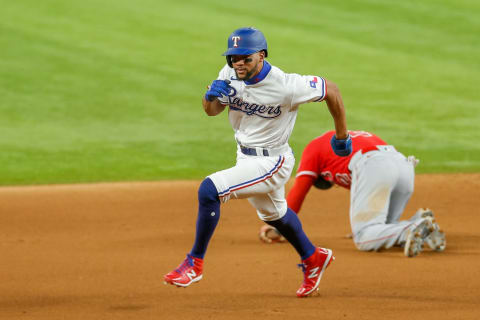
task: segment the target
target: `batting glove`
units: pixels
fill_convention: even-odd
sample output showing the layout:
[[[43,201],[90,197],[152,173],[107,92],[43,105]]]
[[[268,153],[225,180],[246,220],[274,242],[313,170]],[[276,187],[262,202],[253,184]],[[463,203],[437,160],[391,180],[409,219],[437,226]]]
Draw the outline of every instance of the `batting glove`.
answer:
[[[217,98],[219,98],[223,95],[224,96],[228,96],[232,87],[228,84],[230,84],[230,80],[214,80],[208,89],[208,90],[205,95],[205,99],[209,101],[213,101]]]
[[[331,141],[331,145],[333,150],[336,155],[343,157],[350,155],[352,151],[352,141],[350,135],[348,135],[346,139],[337,139],[335,135],[335,133],[332,137]]]

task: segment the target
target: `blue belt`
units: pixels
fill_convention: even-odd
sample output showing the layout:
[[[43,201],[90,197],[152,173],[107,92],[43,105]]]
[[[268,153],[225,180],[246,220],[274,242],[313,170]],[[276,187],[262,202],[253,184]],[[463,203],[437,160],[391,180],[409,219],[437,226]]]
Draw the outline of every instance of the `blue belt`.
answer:
[[[246,155],[257,156],[269,156],[269,153],[267,149],[262,149],[262,153],[264,154],[257,154],[257,150],[254,148],[250,148],[242,146],[240,146],[241,152]]]

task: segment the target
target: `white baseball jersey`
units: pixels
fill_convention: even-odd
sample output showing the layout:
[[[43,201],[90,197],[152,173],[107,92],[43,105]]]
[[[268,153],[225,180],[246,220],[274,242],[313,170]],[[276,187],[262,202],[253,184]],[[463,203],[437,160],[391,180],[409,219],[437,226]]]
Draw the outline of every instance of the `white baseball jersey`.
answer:
[[[323,78],[316,76],[293,74],[288,74],[264,61],[264,68],[255,78],[248,81],[237,80],[234,69],[226,65],[219,73],[218,80],[229,80],[233,88],[228,97],[219,98],[220,102],[229,106],[229,119],[235,134],[235,138],[239,144],[251,147],[276,148],[286,144],[292,132],[296,118],[299,105],[303,103],[321,101],[326,97],[326,84]]]
[[[244,154],[241,148],[237,148],[237,161],[235,166],[209,175],[216,187],[220,200],[225,203],[231,198],[237,199],[248,198],[249,202],[256,208],[259,218],[265,221],[270,221],[282,218],[287,211],[287,204],[284,193],[284,186],[291,174],[295,163],[295,158],[287,142],[293,129],[299,105],[303,103],[314,101],[322,101],[326,95],[326,87],[324,78],[313,76],[303,76],[296,74],[287,74],[265,61],[261,71],[254,78],[247,81],[237,80],[234,69],[226,65],[219,73],[218,80],[229,80],[232,88],[228,96],[220,98],[220,102],[229,106],[229,119],[234,130],[235,138],[240,145],[250,148],[263,149],[268,149],[268,153],[258,153],[254,156]]]

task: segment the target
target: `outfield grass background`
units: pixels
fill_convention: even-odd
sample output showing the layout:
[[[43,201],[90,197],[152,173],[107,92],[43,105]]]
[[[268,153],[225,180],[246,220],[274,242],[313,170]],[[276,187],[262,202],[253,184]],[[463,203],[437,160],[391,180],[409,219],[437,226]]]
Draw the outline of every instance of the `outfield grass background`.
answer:
[[[225,50],[228,35],[237,27],[254,26],[263,31],[268,41],[270,62],[288,72],[323,76],[338,83],[347,109],[349,129],[367,130],[378,134],[406,154],[414,154],[422,160],[416,172],[475,172],[480,170],[480,112],[479,108],[480,56],[480,2],[471,0],[411,1],[368,0],[364,1],[254,1],[228,2],[217,0],[198,1],[110,0],[28,0],[16,1],[0,0],[0,185],[9,185],[110,181],[176,179],[199,179],[210,173],[232,166],[235,160],[235,142],[225,112],[217,117],[206,117],[201,106],[201,99],[209,83],[214,79],[225,62],[221,54]],[[326,104],[303,104],[290,142],[298,159],[307,141],[334,127]]]

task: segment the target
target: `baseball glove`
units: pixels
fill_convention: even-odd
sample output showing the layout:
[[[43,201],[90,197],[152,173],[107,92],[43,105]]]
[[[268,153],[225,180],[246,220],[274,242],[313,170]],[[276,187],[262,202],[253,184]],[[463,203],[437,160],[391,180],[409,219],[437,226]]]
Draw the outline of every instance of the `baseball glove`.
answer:
[[[277,243],[281,243],[286,242],[286,240],[280,233],[277,229],[272,226],[266,224],[262,226],[260,230],[259,235],[260,240],[268,244]]]

